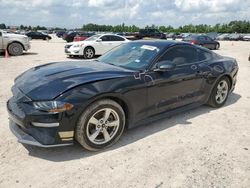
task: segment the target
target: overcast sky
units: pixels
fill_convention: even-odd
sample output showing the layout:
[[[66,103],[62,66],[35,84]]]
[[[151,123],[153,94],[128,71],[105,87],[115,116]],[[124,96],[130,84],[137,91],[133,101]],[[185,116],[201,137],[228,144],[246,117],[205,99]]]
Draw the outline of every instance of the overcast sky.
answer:
[[[116,25],[124,22],[126,25],[130,25],[134,24],[142,27],[153,24],[158,25],[171,25],[175,27],[191,23],[194,24],[207,24],[226,23],[233,20],[250,20],[250,0],[0,0],[0,23],[4,23],[8,25],[30,25],[34,26],[38,25],[49,26],[56,26],[70,28],[80,27],[84,24],[91,23]]]

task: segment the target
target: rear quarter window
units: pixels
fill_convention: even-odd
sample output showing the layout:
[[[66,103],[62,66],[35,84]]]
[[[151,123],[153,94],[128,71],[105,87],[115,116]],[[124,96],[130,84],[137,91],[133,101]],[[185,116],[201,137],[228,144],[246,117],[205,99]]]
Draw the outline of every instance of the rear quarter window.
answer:
[[[203,61],[208,60],[213,58],[213,54],[211,52],[207,52],[207,51],[201,49],[197,49],[198,56],[198,60],[201,61]]]
[[[117,36],[111,36],[111,40],[114,41],[124,41],[125,39],[121,37]]]

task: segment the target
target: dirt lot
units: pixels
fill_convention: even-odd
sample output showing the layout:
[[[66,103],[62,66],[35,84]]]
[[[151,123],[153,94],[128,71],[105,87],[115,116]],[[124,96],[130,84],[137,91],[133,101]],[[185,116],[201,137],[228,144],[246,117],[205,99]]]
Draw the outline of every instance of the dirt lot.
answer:
[[[114,146],[107,150],[99,152],[92,152],[84,151],[78,144],[68,147],[49,149],[26,147],[18,143],[8,127],[8,116],[5,107],[7,99],[11,96],[10,90],[15,77],[30,67],[54,61],[71,60],[65,57],[63,50],[64,44],[61,39],[54,39],[50,42],[42,41],[32,41],[32,49],[23,56],[7,58],[0,56],[0,121],[0,187],[110,187],[218,187],[250,187],[250,63],[247,59],[250,51],[250,42],[221,42],[221,48],[218,53],[236,58],[239,64],[240,70],[238,77],[238,82],[234,93],[230,95],[226,104],[223,108],[215,109],[205,106],[150,124],[126,131],[121,140]]]

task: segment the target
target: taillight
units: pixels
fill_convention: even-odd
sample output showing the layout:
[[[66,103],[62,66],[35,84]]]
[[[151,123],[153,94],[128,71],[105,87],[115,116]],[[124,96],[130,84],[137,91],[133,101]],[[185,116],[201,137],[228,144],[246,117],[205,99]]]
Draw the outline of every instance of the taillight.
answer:
[[[197,44],[197,41],[196,40],[192,40],[191,43],[192,44]]]

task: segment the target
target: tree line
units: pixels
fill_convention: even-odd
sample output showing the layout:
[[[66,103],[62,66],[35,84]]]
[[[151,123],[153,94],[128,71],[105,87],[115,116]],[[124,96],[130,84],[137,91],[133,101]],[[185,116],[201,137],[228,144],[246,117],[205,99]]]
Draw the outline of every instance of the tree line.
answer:
[[[212,26],[213,25],[201,24],[196,25],[190,24],[186,25],[175,28],[169,25],[170,26],[163,26],[165,25],[157,26],[153,24],[154,25],[147,25],[146,28],[152,28],[157,29],[163,32],[188,33],[206,33],[210,32],[227,33],[250,33],[250,21],[249,21],[243,20],[245,21],[232,21],[228,23],[221,24],[219,23]],[[76,30],[90,31],[111,32],[138,32],[140,28],[138,26],[134,25],[125,25],[124,23],[117,25],[106,25],[104,24],[102,25],[90,23],[89,24],[85,24],[81,27],[83,28],[73,29]],[[34,27],[21,25],[15,29],[28,30],[47,30],[47,28],[43,26],[36,26]],[[1,25],[0,23],[0,29],[9,29],[10,27],[5,25],[3,22]],[[49,30],[67,30],[64,28],[60,28],[56,27],[58,28],[52,28]]]
[[[43,26],[38,26],[40,25],[36,26],[29,26],[21,25],[19,26],[15,26],[14,29],[25,30],[30,31],[45,30],[66,30],[66,28],[62,28],[58,27],[48,29],[47,27]],[[14,28],[10,26],[6,26],[6,24],[2,23],[0,23],[0,29],[12,29]]]
[[[144,28],[152,28],[160,30],[160,31],[170,33],[168,32],[183,33],[206,33],[210,32],[227,33],[250,33],[250,21],[232,21],[226,24],[219,24],[219,23],[213,26],[212,25],[202,24],[196,25],[190,24],[182,26],[175,28],[169,25],[170,26],[163,26],[165,25],[160,26],[152,25],[148,25]],[[82,30],[86,31],[90,31],[119,32],[137,32],[139,31],[139,27],[134,25],[130,26],[125,25],[124,23],[119,25],[111,26],[113,25],[102,25],[94,24],[90,23],[82,26]]]

